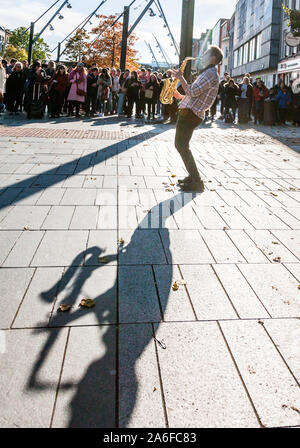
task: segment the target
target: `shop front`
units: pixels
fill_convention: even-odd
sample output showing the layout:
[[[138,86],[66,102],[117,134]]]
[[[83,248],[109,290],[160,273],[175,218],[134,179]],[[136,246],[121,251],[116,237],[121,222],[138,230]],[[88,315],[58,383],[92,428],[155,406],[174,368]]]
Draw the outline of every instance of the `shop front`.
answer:
[[[280,61],[278,65],[278,83],[281,79],[282,80],[288,85],[293,79],[293,83],[297,82],[297,85],[300,81],[300,55],[297,55],[297,56],[293,58],[289,58],[285,60]]]

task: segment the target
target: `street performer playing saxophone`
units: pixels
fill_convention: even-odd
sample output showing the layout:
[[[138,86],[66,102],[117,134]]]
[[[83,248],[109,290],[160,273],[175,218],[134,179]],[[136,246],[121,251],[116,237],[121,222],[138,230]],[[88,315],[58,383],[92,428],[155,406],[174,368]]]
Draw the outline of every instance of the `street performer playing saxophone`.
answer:
[[[223,52],[218,46],[210,46],[203,56],[203,63],[204,69],[193,84],[189,85],[184,78],[183,73],[179,70],[173,70],[173,74],[181,83],[182,88],[185,92],[185,96],[176,91],[174,95],[175,98],[182,100],[179,106],[179,112],[176,130],[175,145],[182,158],[189,175],[185,179],[177,181],[182,191],[189,192],[204,192],[204,184],[201,178],[192,153],[189,148],[189,144],[195,129],[204,119],[205,113],[213,104],[218,93],[219,85],[219,76],[216,66],[222,62],[223,58]]]

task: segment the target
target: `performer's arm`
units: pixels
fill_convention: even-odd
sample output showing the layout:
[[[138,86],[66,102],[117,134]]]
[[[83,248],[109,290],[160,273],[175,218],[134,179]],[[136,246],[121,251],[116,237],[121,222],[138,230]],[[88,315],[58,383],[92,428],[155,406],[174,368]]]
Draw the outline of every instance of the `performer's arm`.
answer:
[[[188,96],[193,97],[199,96],[202,92],[208,89],[211,85],[211,80],[209,76],[203,74],[199,76],[193,84],[189,85],[185,79],[184,80],[183,74],[179,71],[181,70],[173,70],[173,74],[181,83],[181,85]]]
[[[185,96],[181,94],[176,90],[174,94],[174,97],[179,100],[182,100],[184,97]]]

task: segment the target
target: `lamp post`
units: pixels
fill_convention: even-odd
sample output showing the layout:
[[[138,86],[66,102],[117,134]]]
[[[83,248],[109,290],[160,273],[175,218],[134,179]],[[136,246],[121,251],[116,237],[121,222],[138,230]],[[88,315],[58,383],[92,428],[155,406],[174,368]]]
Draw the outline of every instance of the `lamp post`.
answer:
[[[182,0],[182,10],[181,31],[180,54],[180,65],[186,57],[192,56],[193,44],[193,36],[194,18],[194,14],[195,0]],[[190,60],[186,67],[185,71],[185,75],[187,78],[190,76],[191,66]]]

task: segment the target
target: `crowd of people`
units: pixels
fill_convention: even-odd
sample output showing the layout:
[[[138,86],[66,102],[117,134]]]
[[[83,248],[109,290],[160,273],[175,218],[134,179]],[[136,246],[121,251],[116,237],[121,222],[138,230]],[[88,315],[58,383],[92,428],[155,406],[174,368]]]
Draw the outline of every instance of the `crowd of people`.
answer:
[[[68,69],[65,65],[57,64],[53,61],[44,64],[37,60],[29,67],[27,61],[18,61],[12,58],[9,63],[5,60],[0,61],[0,113],[5,111],[10,115],[17,115],[24,111],[27,113],[28,118],[42,118],[47,108],[49,118],[58,118],[64,115],[71,117],[90,117],[114,115],[125,116],[129,118],[135,113],[136,118],[145,118],[146,122],[161,121],[167,123],[173,123],[177,122],[178,102],[174,97],[173,104],[163,105],[160,101],[160,96],[163,86],[164,79],[172,77],[172,70],[168,70],[164,73],[143,68],[136,71],[113,69],[98,67],[96,63],[88,67],[81,62],[71,65]],[[220,84],[218,95],[212,107],[206,112],[205,121],[215,119],[218,103],[220,103],[221,119],[228,123],[247,123],[254,119],[254,124],[263,124],[265,114],[266,102],[272,102],[276,115],[275,122],[284,124],[289,120],[293,125],[300,126],[300,93],[293,93],[292,85],[286,86],[283,81],[276,85],[272,89],[268,89],[260,78],[252,79],[250,74],[246,74],[242,82],[237,84],[226,72]],[[194,74],[192,79],[196,79],[198,75]]]
[[[46,65],[37,60],[29,67],[27,61],[20,62],[13,59],[8,63],[4,59],[0,64],[0,90],[2,94],[0,100],[1,107],[0,112],[6,111],[9,115],[18,115],[24,111],[27,112],[28,118],[41,118],[47,109],[50,118],[58,118],[64,115],[79,117],[84,116],[89,117],[115,115],[131,117],[135,111],[136,118],[146,118],[146,122],[158,120],[175,123],[177,118],[177,103],[175,99],[173,105],[162,105],[159,100],[164,78],[171,77],[171,69],[164,74],[150,69],[144,69],[133,71],[126,70],[122,73],[119,69],[113,69],[98,67],[96,63],[87,68],[82,62],[73,65],[68,68],[64,65],[51,61]]]
[[[293,81],[287,86],[282,79],[276,85],[269,89],[265,85],[261,78],[257,77],[254,81],[249,74],[246,74],[241,83],[237,83],[230,77],[228,73],[225,73],[219,87],[219,93],[221,116],[220,118],[229,123],[235,123],[238,112],[238,123],[244,124],[249,122],[254,118],[254,124],[263,124],[266,120],[268,124],[284,124],[288,121],[296,126],[300,126],[300,93],[294,93],[292,87]],[[206,112],[206,121],[210,116],[213,121],[216,112],[216,104],[210,109],[210,114]],[[271,102],[272,107],[267,109],[266,103]],[[273,115],[269,119],[269,114]]]

